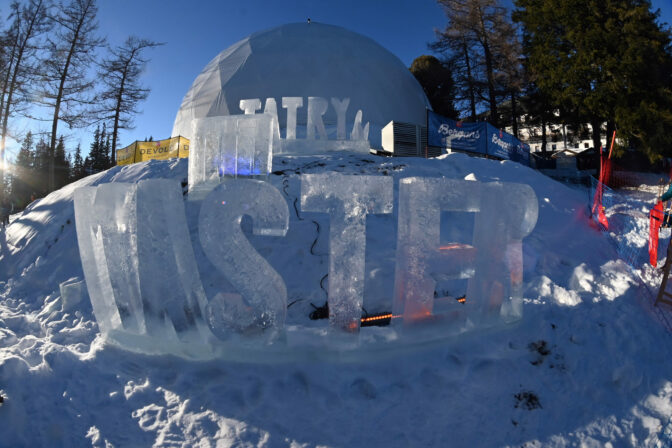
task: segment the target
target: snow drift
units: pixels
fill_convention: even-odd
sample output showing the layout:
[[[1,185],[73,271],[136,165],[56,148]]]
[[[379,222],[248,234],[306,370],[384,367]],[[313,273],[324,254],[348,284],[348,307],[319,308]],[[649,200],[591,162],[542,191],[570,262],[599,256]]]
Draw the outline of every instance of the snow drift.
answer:
[[[215,361],[197,362],[170,357],[135,354],[104,343],[82,282],[84,276],[75,230],[73,194],[78,187],[155,178],[172,179],[186,183],[187,161],[157,161],[116,168],[82,180],[47,196],[12,218],[10,226],[0,236],[0,395],[6,398],[0,409],[4,429],[0,446],[145,446],[149,445],[202,446],[572,446],[653,446],[662,436],[672,412],[672,383],[669,376],[668,335],[638,299],[643,287],[656,285],[656,273],[642,265],[633,270],[619,260],[611,239],[589,226],[586,218],[587,190],[565,186],[519,164],[475,159],[457,153],[437,159],[391,159],[336,153],[326,156],[276,157],[270,181],[288,201],[293,221],[285,237],[276,242],[259,235],[250,241],[286,281],[288,297],[287,324],[323,328],[327,322],[306,317],[326,300],[323,278],[328,268],[327,222],[293,207],[301,197],[297,175],[330,172],[391,176],[396,184],[402,178],[415,176],[529,184],[539,200],[539,222],[523,243],[523,318],[515,325],[380,353],[372,351],[355,359],[302,359],[277,363]],[[376,214],[367,223],[366,269],[364,309],[371,314],[386,310],[394,290],[396,227],[394,219]],[[643,250],[645,219],[635,214],[620,217],[631,231],[616,235],[637,250]],[[653,201],[655,193],[643,188],[624,196],[627,209],[646,210]],[[459,297],[466,285],[459,282],[438,282],[439,297]],[[214,266],[200,272],[206,293],[218,280]],[[442,239],[456,240],[450,227],[441,227]],[[198,219],[186,202],[186,220]]]

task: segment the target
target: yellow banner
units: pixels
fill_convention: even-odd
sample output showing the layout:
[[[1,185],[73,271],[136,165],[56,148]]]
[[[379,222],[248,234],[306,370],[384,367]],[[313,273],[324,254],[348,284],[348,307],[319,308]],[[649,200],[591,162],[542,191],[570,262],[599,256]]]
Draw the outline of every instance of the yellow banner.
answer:
[[[178,138],[147,142],[137,142],[136,145],[135,161],[138,162],[156,159],[160,160],[178,157],[178,152],[179,148],[178,144],[179,136]]]
[[[117,150],[116,157],[117,161],[117,165],[125,165],[149,160],[158,159],[160,160],[179,157],[184,158],[189,157],[189,139],[179,136],[173,138],[149,142],[137,141],[130,145],[122,149]]]
[[[179,136],[180,137],[174,137],[178,139],[179,145],[179,157],[182,158],[188,158],[189,156],[189,148],[190,142],[187,138]]]
[[[135,159],[136,143],[134,143],[122,149],[118,149],[116,153],[116,161],[117,165],[126,165],[134,163]]]

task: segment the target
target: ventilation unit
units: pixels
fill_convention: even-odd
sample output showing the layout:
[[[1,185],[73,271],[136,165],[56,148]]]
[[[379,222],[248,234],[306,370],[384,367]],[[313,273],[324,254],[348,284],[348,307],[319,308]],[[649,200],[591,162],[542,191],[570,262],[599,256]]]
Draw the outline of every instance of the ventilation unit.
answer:
[[[440,155],[440,148],[428,148],[427,141],[427,127],[413,124],[391,121],[382,129],[381,134],[382,146],[385,151],[392,153],[393,156],[410,157],[432,157]]]

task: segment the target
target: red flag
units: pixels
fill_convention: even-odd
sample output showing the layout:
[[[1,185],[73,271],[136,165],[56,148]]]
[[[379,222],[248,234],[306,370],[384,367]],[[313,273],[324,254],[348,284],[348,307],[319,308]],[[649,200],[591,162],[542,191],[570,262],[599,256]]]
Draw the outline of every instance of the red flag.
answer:
[[[658,256],[657,254],[658,248],[659,230],[664,218],[664,210],[662,201],[658,201],[654,207],[650,212],[650,224],[649,247],[649,251],[650,263],[653,267],[657,267],[657,260]]]

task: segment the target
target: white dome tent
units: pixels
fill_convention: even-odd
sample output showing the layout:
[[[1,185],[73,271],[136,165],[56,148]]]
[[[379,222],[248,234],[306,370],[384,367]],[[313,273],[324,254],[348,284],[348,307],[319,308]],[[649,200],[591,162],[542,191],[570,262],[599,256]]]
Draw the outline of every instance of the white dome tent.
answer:
[[[310,138],[312,133],[306,126],[312,123],[308,117],[311,107],[319,109],[317,117],[326,109],[321,117],[324,131],[317,127],[316,138],[332,140],[354,139],[353,133],[369,124],[368,140],[371,147],[380,148],[380,130],[392,120],[424,126],[426,119],[426,110],[430,105],[421,87],[404,64],[394,55],[369,38],[340,27],[312,22],[290,24],[255,33],[233,45],[216,56],[198,76],[184,98],[173,127],[173,135],[181,135],[190,138],[192,119],[242,114],[241,100],[252,100],[250,112],[262,113],[270,108],[277,110],[281,139],[287,139],[287,116],[291,115],[292,103],[299,106],[296,110],[296,140]],[[336,111],[340,104],[341,120]],[[292,116],[289,125],[293,129]],[[359,115],[361,125],[356,122]],[[345,107],[345,120],[342,114]]]

